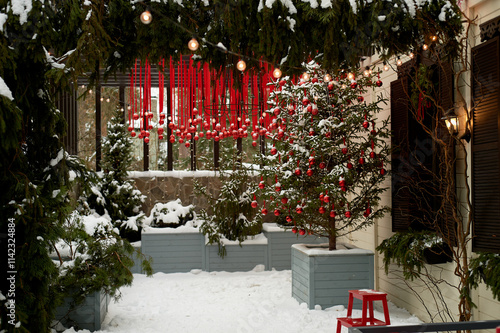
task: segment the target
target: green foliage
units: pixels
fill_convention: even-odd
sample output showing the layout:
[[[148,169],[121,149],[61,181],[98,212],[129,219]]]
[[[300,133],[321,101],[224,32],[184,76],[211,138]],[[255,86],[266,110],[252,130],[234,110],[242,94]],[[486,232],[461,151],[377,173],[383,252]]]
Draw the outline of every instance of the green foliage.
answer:
[[[406,232],[398,232],[383,241],[376,249],[379,253],[383,254],[383,259],[386,275],[389,271],[390,265],[394,264],[403,269],[404,278],[408,280],[413,280],[420,277],[421,272],[426,262],[424,255],[426,249],[429,249],[443,243],[443,240],[432,231],[418,231],[410,230]]]
[[[364,102],[362,95],[369,87],[376,86],[373,77],[365,77],[358,72],[355,82],[348,78],[346,72],[339,72],[332,82],[325,82],[323,78],[326,72],[312,61],[306,68],[312,79],[307,82],[294,83],[289,76],[269,85],[274,89],[269,98],[266,117],[272,124],[266,128],[274,146],[257,162],[264,165],[260,172],[263,177],[259,198],[267,201],[267,209],[277,215],[286,215],[287,221],[302,233],[307,233],[330,238],[330,249],[335,249],[335,238],[370,225],[388,211],[388,206],[379,206],[380,196],[385,190],[381,183],[387,173],[385,169],[389,152],[387,141],[389,135],[388,120],[377,118],[384,100],[377,96],[373,102]]]
[[[470,284],[475,288],[477,288],[480,281],[482,280],[486,285],[491,290],[493,295],[496,299],[500,301],[500,255],[492,253],[478,253],[478,256],[471,259],[470,264],[470,268],[471,272],[470,277]]]
[[[223,156],[221,169],[218,173],[218,179],[221,183],[220,191],[216,194],[211,193],[206,186],[204,186],[199,182],[195,181],[194,186],[195,194],[204,196],[208,200],[209,208],[200,210],[200,218],[202,222],[200,229],[208,238],[210,244],[218,243],[219,247],[219,254],[222,258],[226,253],[224,245],[224,239],[241,242],[245,240],[248,236],[252,236],[261,232],[262,226],[262,215],[251,206],[253,200],[252,195],[255,191],[250,188],[251,180],[252,170],[239,162],[236,155],[229,156]],[[232,164],[233,170],[227,170],[226,167]]]
[[[103,140],[102,148],[103,156],[102,160],[103,176],[100,180],[95,182],[88,197],[88,201],[89,207],[101,215],[108,214],[114,225],[120,229],[121,235],[131,241],[135,241],[140,239],[140,222],[143,217],[142,208],[142,204],[146,198],[135,187],[134,181],[127,178],[128,171],[133,161],[132,140],[129,135],[126,126],[123,122],[124,116],[122,111],[117,106],[113,117],[107,126],[107,136]]]

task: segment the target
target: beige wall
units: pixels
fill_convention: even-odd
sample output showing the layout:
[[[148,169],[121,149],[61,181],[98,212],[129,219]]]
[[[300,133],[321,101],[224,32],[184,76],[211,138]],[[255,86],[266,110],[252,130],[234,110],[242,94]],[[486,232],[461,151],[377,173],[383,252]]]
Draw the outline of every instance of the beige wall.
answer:
[[[436,309],[434,297],[428,286],[418,282],[411,282],[407,285],[398,272],[398,267],[392,266],[388,275],[384,272],[382,257],[376,253],[375,258],[375,288],[387,292],[391,301],[398,306],[404,308],[424,321],[430,322],[431,318],[435,321],[450,321],[450,318],[440,317]],[[479,24],[483,23],[500,15],[500,0],[464,0],[462,6],[469,17],[478,17],[477,25],[473,27],[470,40],[471,47],[481,43],[479,35]],[[458,290],[452,286],[458,285],[458,279],[453,274],[454,266],[452,262],[448,264],[434,265],[427,266],[433,276],[444,281],[440,285],[443,292],[445,302],[454,320],[458,320]],[[350,237],[352,242],[360,247],[372,250],[385,239],[392,235],[390,215],[379,220],[370,228],[357,232]],[[500,302],[492,298],[492,293],[483,284],[477,290],[472,291],[472,298],[478,308],[473,310],[473,320],[487,320],[500,319]],[[386,98],[390,98],[390,82],[397,79],[396,73],[391,70],[383,73],[381,78],[384,83],[382,91],[377,91],[374,93],[382,93]],[[471,79],[466,75],[460,87],[461,91],[469,106],[471,101],[468,81]],[[457,174],[457,179],[459,195],[465,198],[465,182],[464,177]],[[458,162],[457,167],[457,173],[463,170],[465,153],[457,151]],[[391,201],[390,183],[389,178],[385,184],[389,189],[383,196],[384,204],[390,205]],[[390,115],[390,103],[384,110],[386,116]],[[375,63],[378,59],[372,58],[365,61]],[[470,145],[466,145],[468,152],[470,152]]]

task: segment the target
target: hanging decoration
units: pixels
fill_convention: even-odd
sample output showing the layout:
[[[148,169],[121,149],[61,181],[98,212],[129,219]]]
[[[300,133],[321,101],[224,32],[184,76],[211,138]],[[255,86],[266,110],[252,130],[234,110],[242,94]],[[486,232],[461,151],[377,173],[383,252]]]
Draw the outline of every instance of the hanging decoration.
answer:
[[[167,125],[171,130],[171,134],[167,139],[172,143],[179,142],[187,147],[201,138],[217,141],[228,138],[238,139],[248,137],[249,131],[253,140],[252,144],[256,146],[258,137],[266,135],[274,118],[263,112],[266,108],[266,102],[274,87],[268,85],[274,69],[263,63],[260,75],[250,74],[243,71],[240,75],[229,71],[211,69],[207,64],[195,63],[192,57],[181,57],[177,63],[170,59],[167,72],[164,59],[158,63],[158,86],[159,90],[157,107],[152,106],[151,66],[149,61],[137,61],[130,76],[129,117],[129,129],[132,137],[137,137],[149,143],[151,132],[156,128],[158,139],[162,141]],[[165,75],[169,72],[168,91],[168,106],[164,105],[165,93]],[[154,108],[158,111],[153,113]]]

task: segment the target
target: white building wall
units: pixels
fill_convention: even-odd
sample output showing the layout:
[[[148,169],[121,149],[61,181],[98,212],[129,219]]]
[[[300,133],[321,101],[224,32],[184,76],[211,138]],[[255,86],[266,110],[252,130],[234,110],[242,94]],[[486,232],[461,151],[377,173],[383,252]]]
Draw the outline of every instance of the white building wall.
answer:
[[[452,319],[439,314],[436,305],[436,294],[431,293],[429,286],[419,281],[405,281],[395,265],[391,266],[389,274],[385,273],[382,256],[376,252],[375,247],[393,234],[390,214],[375,222],[373,226],[350,235],[349,240],[359,247],[375,251],[375,288],[388,293],[389,300],[399,307],[405,308],[410,312],[426,322],[435,321],[451,321]],[[458,319],[458,302],[459,292],[457,288],[458,279],[454,274],[454,267],[453,263],[437,265],[428,265],[427,267],[434,277],[441,280],[440,286],[444,303],[438,301],[440,309],[445,303],[454,321]],[[477,17],[476,24],[472,28],[470,35],[470,47],[480,44],[479,25],[500,15],[500,0],[463,0],[462,7],[467,16],[471,18]],[[494,299],[491,292],[482,283],[478,289],[472,291],[472,298],[477,306],[473,311],[472,320],[487,320],[500,319],[500,302]],[[465,187],[465,178],[459,175],[465,164],[465,152],[457,150],[457,187],[462,199],[466,196]],[[384,84],[380,89],[376,89],[373,94],[382,94],[385,98],[390,99],[390,83],[398,78],[395,71],[382,72],[381,79]],[[470,79],[466,74],[465,81],[461,83],[460,88],[469,108],[471,104]],[[389,188],[383,195],[382,204],[391,205],[390,177],[382,185]],[[373,64],[378,63],[381,68],[382,66],[376,56],[364,62]],[[390,102],[384,108],[382,117],[390,115]],[[470,176],[470,154],[468,154],[468,173]],[[466,144],[466,150],[470,153],[470,145]]]

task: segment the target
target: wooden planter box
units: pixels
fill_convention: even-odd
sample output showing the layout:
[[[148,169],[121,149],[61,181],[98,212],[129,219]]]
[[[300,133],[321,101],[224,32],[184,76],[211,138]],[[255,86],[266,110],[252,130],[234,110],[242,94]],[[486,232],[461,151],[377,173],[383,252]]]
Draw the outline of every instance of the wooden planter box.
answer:
[[[291,253],[293,244],[305,243],[318,244],[328,242],[327,238],[320,238],[313,236],[302,236],[295,234],[289,229],[285,229],[279,226],[275,223],[263,223],[263,232],[268,239],[268,263],[267,270],[289,270],[291,269]]]
[[[268,241],[264,234],[259,234],[241,243],[241,247],[237,241],[224,241],[226,251],[226,255],[222,259],[218,253],[218,244],[206,245],[205,260],[203,270],[208,271],[225,271],[229,272],[242,271],[249,271],[255,268],[256,265],[264,265],[267,269],[268,265]]]
[[[67,327],[73,326],[79,329],[86,329],[90,331],[97,331],[101,329],[101,325],[107,313],[111,297],[108,296],[101,292],[97,292],[85,298],[85,301],[74,309],[70,311],[71,305],[73,300],[69,298],[65,300],[64,304],[63,304],[56,309],[56,314],[55,318]]]
[[[141,247],[143,254],[152,258],[152,266],[153,272],[173,273],[182,272],[188,272],[194,269],[202,269],[205,250],[205,239],[204,235],[194,228],[179,228],[175,229],[169,228],[147,228],[142,231]]]
[[[347,308],[349,295],[348,290],[357,289],[374,289],[374,252],[347,245],[350,249],[329,251],[327,247],[319,248],[309,244],[294,244],[292,248],[292,296],[301,303],[306,303],[311,310],[318,304],[323,308],[344,304]],[[362,306],[355,303],[355,306]]]

